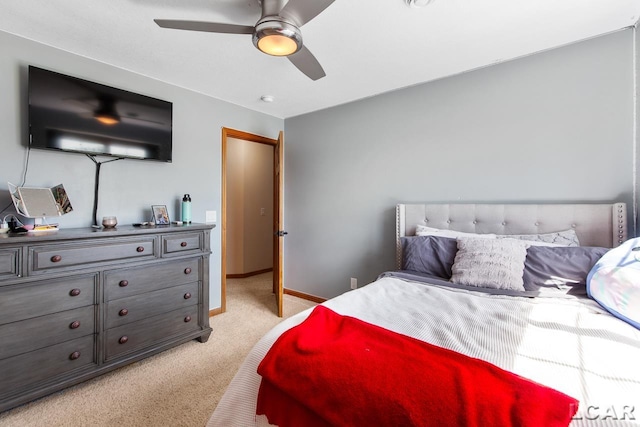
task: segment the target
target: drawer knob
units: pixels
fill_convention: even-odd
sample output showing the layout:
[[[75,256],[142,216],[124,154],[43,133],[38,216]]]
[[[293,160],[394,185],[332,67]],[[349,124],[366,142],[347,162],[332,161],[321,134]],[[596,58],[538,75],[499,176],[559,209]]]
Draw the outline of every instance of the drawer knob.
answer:
[[[184,294],[184,299],[190,299],[192,295],[190,295],[192,294],[188,292]]]
[[[118,341],[121,344],[126,344],[124,343],[128,342],[128,338],[125,334],[125,336],[120,337]]]
[[[80,289],[75,288],[71,290],[69,294],[74,297],[80,295],[81,291]]]
[[[187,315],[184,319],[184,322],[187,323],[191,321],[192,320],[191,316]]]
[[[124,287],[128,286],[129,282],[126,280],[122,280],[119,282],[119,286],[122,287]]]
[[[73,322],[69,325],[70,329],[76,329],[80,327],[80,323],[79,321],[75,321]]]
[[[51,262],[56,263],[61,261],[62,260],[62,256],[58,255],[55,255],[51,257]]]
[[[140,253],[143,252],[144,252],[145,249],[143,248],[145,247],[139,246],[136,249],[136,251]]]
[[[79,358],[80,358],[81,354],[79,351],[75,351],[69,355],[69,359],[71,360],[75,360]]]
[[[185,267],[184,273],[186,274],[190,274],[192,271],[193,270],[189,267],[187,267],[186,269]]]
[[[181,242],[180,246],[182,247],[186,247],[187,246],[187,242]]]
[[[119,316],[126,316],[128,313],[128,309],[124,308],[119,311]]]

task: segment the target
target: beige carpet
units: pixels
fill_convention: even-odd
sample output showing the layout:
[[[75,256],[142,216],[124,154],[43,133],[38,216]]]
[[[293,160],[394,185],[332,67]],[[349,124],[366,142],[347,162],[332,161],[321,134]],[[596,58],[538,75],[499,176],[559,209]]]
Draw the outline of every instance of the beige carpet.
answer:
[[[245,279],[228,279],[227,284],[227,312],[210,318],[210,322],[213,332],[206,344],[192,341],[178,347],[65,390],[0,414],[0,426],[32,426],[36,427],[71,426],[203,426],[215,408],[220,398],[253,344],[268,330],[282,320],[276,316],[276,305],[271,289],[271,272]],[[285,295],[284,302],[284,315],[288,317],[314,305],[312,302]]]

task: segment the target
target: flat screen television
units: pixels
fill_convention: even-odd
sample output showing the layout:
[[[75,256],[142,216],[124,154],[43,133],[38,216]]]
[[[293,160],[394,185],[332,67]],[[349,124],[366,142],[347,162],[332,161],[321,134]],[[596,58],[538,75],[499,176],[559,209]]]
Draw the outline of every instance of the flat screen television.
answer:
[[[43,69],[29,65],[28,89],[29,101],[29,131],[31,148],[57,150],[99,156],[107,156],[168,162],[172,162],[172,103],[143,95]]]

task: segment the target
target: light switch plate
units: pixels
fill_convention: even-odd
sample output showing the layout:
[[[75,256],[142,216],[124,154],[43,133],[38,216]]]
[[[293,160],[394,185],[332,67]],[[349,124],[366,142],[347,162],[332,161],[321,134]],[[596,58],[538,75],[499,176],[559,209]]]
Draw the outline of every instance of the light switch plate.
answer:
[[[215,223],[217,220],[217,215],[216,211],[206,211],[205,216],[205,222],[208,223]]]

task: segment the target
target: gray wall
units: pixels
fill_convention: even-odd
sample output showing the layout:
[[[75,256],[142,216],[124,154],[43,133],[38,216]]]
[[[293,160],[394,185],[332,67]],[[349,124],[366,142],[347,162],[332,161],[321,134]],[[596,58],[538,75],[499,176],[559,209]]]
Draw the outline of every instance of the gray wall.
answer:
[[[321,297],[333,297],[349,289],[349,277],[356,277],[361,285],[375,279],[379,273],[394,267],[395,204],[405,202],[546,202],[623,201],[631,204],[633,187],[634,105],[633,32],[632,28],[587,41],[361,101],[285,120],[285,225],[289,234],[285,239],[285,287]]]
[[[173,162],[169,164],[132,160],[118,161],[101,166],[101,177],[98,216],[116,215],[120,223],[140,222],[149,219],[151,204],[167,204],[171,219],[180,219],[179,201],[185,192],[192,196],[192,221],[205,222],[205,210],[216,210],[220,219],[221,193],[221,127],[227,127],[275,138],[283,127],[283,120],[266,115],[98,62],[5,33],[0,31],[0,137],[2,152],[0,159],[0,210],[10,202],[5,182],[21,183],[27,152],[26,146],[27,136],[27,65],[33,65],[173,102]],[[84,155],[32,150],[30,154],[26,186],[49,186],[63,182],[75,211],[57,220],[62,227],[88,227],[92,222],[95,164]],[[213,230],[211,245],[214,252],[211,259],[210,308],[220,307],[220,224]]]
[[[394,266],[394,205],[399,202],[446,201],[536,202],[621,200],[631,204],[633,199],[634,109],[633,43],[634,33],[631,29],[566,47],[338,107],[286,120],[285,169],[285,274],[285,287],[323,297],[332,297],[349,289],[349,277],[357,277],[361,285]],[[26,66],[31,64],[174,102],[174,162],[166,164],[127,160],[103,165],[98,216],[116,215],[122,224],[145,220],[151,204],[167,204],[171,218],[179,218],[179,198],[188,191],[193,199],[193,221],[204,222],[204,210],[220,210],[220,143],[222,126],[275,138],[284,121],[0,31],[0,145],[0,189],[6,182],[21,183],[26,157]],[[63,227],[82,227],[91,224],[94,164],[82,155],[32,150],[30,157],[26,185],[46,186],[64,183],[74,207],[74,212],[58,220]],[[211,308],[220,306],[220,227],[212,234]],[[6,190],[0,190],[0,207],[10,203]]]

